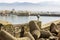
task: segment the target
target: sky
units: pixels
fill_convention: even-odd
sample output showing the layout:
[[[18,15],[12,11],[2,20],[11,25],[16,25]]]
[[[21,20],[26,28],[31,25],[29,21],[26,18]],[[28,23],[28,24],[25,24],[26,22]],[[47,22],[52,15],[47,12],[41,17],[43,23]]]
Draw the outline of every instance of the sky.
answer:
[[[20,2],[25,2],[36,3],[47,1],[59,2],[60,2],[60,0],[0,0],[0,3],[9,3]]]

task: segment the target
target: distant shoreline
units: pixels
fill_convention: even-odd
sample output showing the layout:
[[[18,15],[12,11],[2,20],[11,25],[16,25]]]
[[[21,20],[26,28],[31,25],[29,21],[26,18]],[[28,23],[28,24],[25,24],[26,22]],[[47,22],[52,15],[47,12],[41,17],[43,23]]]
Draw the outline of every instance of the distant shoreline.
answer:
[[[60,17],[60,14],[21,14],[23,15],[19,14],[21,15],[15,14],[18,16],[38,16],[36,15],[45,16],[49,16],[56,17]]]
[[[49,11],[45,12],[36,12],[32,11],[34,12],[30,11],[17,11],[14,9],[10,10],[4,10],[0,11],[0,15],[3,16],[15,15],[20,16],[39,16],[37,15],[44,16],[60,16],[60,12],[47,12]]]

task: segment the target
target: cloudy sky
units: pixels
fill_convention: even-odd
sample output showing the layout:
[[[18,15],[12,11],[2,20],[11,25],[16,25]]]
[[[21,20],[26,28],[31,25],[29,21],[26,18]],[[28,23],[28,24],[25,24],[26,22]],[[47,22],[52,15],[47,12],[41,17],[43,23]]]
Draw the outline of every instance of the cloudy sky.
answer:
[[[8,3],[19,2],[28,2],[35,3],[47,1],[59,2],[60,2],[60,0],[0,0],[0,3]]]

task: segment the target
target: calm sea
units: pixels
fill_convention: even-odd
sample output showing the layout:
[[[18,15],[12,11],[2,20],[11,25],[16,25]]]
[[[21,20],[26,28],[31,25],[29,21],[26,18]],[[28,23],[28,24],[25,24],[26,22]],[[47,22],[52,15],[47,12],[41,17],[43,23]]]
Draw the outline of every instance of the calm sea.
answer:
[[[0,20],[4,20],[12,23],[13,24],[20,24],[27,23],[32,20],[37,20],[37,17],[35,16],[20,16],[12,15],[10,16],[0,16]],[[42,21],[42,25],[43,24],[53,21],[58,20],[60,20],[60,17],[56,17],[46,16],[40,16],[39,21]]]

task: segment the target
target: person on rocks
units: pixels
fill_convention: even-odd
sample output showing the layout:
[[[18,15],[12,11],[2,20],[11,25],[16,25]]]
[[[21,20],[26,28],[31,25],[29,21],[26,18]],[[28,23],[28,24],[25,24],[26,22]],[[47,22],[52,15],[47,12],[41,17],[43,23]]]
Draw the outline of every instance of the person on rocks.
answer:
[[[39,20],[40,15],[37,15],[38,20],[37,18],[38,22]]]

